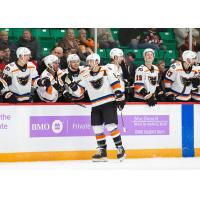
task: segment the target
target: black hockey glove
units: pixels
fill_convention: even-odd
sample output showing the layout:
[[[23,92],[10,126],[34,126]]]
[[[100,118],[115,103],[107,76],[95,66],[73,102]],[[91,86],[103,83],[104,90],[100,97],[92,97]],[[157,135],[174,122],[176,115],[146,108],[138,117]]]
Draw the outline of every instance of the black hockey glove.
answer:
[[[122,111],[125,105],[125,101],[123,93],[121,91],[117,90],[118,91],[115,91],[116,104],[119,110]]]
[[[165,99],[167,102],[171,102],[175,100],[175,96],[172,92],[171,94],[171,89],[170,88],[166,88],[165,91]]]
[[[3,83],[0,81],[0,93],[1,91],[4,87]]]
[[[72,90],[72,91],[76,91],[78,88],[77,83],[73,81],[73,78],[71,73],[67,74],[64,74],[61,78],[62,81],[69,86]]]
[[[155,106],[157,103],[157,101],[154,94],[152,94],[149,92],[148,94],[144,96],[144,98],[147,102],[150,107]]]
[[[63,97],[64,97],[66,101],[68,101],[72,99],[72,96],[69,92],[65,91],[63,93]]]
[[[12,92],[5,92],[3,95],[3,96],[7,102],[12,103],[17,103],[18,102],[16,97],[15,96]]]
[[[12,83],[12,78],[9,76],[5,74],[4,73],[3,78],[9,87]]]
[[[51,82],[49,78],[48,77],[44,77],[44,78],[38,80],[37,82],[38,86],[43,87],[44,87],[44,86],[48,88],[50,85],[51,87]]]
[[[160,86],[157,86],[155,94],[156,99],[159,101],[164,101],[165,99],[164,93],[161,88]]]
[[[196,88],[200,85],[200,77],[193,77],[194,78],[191,78],[192,85],[195,89]]]

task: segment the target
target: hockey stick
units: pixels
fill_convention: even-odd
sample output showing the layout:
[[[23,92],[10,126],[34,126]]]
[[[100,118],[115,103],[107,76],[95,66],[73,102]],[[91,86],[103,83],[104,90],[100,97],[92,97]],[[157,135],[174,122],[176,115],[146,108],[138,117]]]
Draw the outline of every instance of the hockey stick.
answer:
[[[126,134],[127,130],[124,123],[123,114],[121,109],[121,119],[123,131],[124,131]]]

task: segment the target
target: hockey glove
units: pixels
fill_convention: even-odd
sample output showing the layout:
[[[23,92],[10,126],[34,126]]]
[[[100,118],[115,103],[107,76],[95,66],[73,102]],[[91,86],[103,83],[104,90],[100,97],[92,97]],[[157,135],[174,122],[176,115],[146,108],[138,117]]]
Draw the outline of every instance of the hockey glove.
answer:
[[[7,102],[12,103],[17,103],[18,102],[16,97],[15,96],[12,92],[5,92],[3,96]]]
[[[118,90],[116,91],[115,92],[116,104],[119,110],[122,111],[125,105],[125,98],[122,92]]]
[[[50,85],[51,87],[51,83],[49,78],[47,77],[43,77],[45,78],[40,79],[37,81],[37,85],[41,87],[45,87],[44,86],[48,88]]]
[[[12,83],[12,78],[9,76],[5,74],[4,73],[3,78],[9,87]]]
[[[192,85],[195,89],[196,88],[200,85],[200,78],[198,77],[194,77],[191,79]]]
[[[68,101],[72,99],[72,95],[67,91],[65,91],[64,90],[63,95],[67,102]]]
[[[160,86],[159,85],[156,89],[155,96],[158,101],[164,101],[165,99],[164,92],[162,91]]]
[[[166,91],[165,94],[165,99],[167,102],[171,102],[175,100],[175,95],[172,93],[170,88],[166,88],[165,91]]]
[[[155,98],[154,94],[149,92],[145,97],[144,95],[144,98],[147,102],[150,107],[154,106],[158,103],[157,102]]]
[[[3,88],[4,90],[4,86],[2,82],[0,80],[0,92]]]
[[[64,74],[61,78],[62,81],[69,86],[72,90],[72,91],[76,91],[78,89],[77,85],[78,84],[74,82],[73,79],[72,74],[70,73],[68,74]]]

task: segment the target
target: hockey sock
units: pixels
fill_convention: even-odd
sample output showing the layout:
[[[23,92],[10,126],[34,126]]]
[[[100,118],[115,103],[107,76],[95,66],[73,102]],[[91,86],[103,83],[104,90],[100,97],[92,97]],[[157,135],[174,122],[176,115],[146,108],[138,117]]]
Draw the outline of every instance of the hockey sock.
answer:
[[[96,138],[98,147],[102,148],[106,148],[107,144],[106,146],[106,137],[104,133],[98,133],[97,135],[96,133]]]
[[[115,128],[115,129],[110,132],[110,133],[112,137],[116,147],[121,146],[122,146],[122,142],[120,132],[118,129],[119,128]]]

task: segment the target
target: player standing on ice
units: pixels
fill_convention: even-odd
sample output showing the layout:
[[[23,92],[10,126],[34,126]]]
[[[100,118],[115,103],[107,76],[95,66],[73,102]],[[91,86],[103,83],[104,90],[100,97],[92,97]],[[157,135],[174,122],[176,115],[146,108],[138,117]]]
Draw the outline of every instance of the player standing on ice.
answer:
[[[77,84],[71,79],[67,77],[65,81],[69,86],[72,90],[74,95],[78,97],[82,95],[87,90],[92,105],[91,120],[91,124],[96,137],[98,148],[98,152],[92,157],[94,161],[107,161],[107,150],[106,137],[104,133],[104,124],[110,133],[117,149],[117,157],[121,162],[125,157],[125,151],[122,145],[121,135],[117,125],[118,124],[117,111],[117,106],[121,111],[124,106],[124,94],[123,94],[119,79],[114,75],[112,70],[105,66],[99,66],[100,60],[99,54],[95,54],[88,55],[87,60],[89,68],[84,74],[83,79]]]

